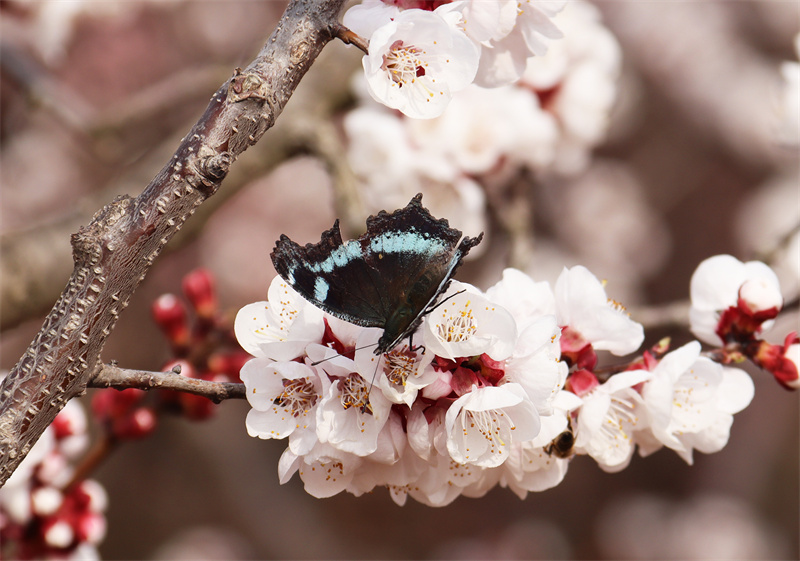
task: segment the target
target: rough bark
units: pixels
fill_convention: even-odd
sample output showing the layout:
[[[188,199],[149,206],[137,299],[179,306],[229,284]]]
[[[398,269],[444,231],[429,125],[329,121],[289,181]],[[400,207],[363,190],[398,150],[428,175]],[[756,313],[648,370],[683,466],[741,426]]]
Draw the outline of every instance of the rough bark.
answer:
[[[162,248],[201,204],[217,190],[237,156],[255,142],[272,126],[304,74],[338,29],[338,16],[344,0],[291,0],[278,25],[255,60],[244,70],[237,69],[231,79],[217,90],[201,118],[183,140],[172,158],[138,197],[120,196],[95,214],[90,224],[72,235],[74,268],[68,283],[34,340],[0,387],[0,483],[4,483],[68,400],[82,393],[100,365],[100,353],[119,316]]]

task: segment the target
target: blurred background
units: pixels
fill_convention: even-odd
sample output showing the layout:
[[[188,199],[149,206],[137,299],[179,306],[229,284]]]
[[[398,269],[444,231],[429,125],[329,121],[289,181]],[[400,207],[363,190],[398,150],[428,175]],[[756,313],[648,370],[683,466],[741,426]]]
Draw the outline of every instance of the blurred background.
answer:
[[[784,2],[599,3],[597,14],[615,46],[600,134],[586,134],[569,166],[541,160],[525,170],[470,177],[481,190],[460,189],[452,199],[438,194],[431,183],[389,188],[386,197],[372,183],[345,114],[369,103],[358,90],[359,53],[335,41],[325,49],[272,131],[239,159],[217,195],[208,201],[168,246],[134,296],[105,347],[103,358],[127,368],[159,370],[170,352],[149,314],[152,301],[165,292],[179,293],[182,276],[201,265],[215,274],[222,306],[232,314],[243,305],[264,298],[274,272],[268,254],[282,232],[302,243],[316,241],[339,215],[352,236],[370,213],[403,205],[419,189],[435,216],[446,216],[467,234],[488,231],[484,251],[460,270],[459,278],[485,289],[499,279],[503,267],[513,262],[539,280],[554,280],[562,267],[582,263],[608,283],[607,292],[642,321],[649,310],[687,300],[690,275],[701,259],[720,253],[768,261],[780,275],[784,296],[796,304],[772,330],[776,337],[798,328],[800,188],[797,127],[800,105],[794,40],[800,30],[800,4]],[[495,489],[480,500],[462,498],[439,510],[410,501],[401,509],[381,489],[359,499],[345,494],[319,501],[306,494],[298,477],[279,486],[276,465],[285,444],[248,438],[244,428],[246,402],[224,402],[212,419],[198,424],[165,415],[153,436],[119,447],[93,474],[109,492],[108,534],[99,551],[103,559],[312,559],[599,559],[714,558],[783,559],[800,557],[800,411],[797,393],[786,392],[767,374],[751,369],[756,389],[753,404],[735,417],[729,444],[716,455],[697,454],[692,467],[666,449],[616,474],[605,474],[588,457],[575,458],[562,484],[521,501],[506,489]],[[167,161],[220,84],[255,56],[286,6],[282,1],[32,2],[0,1],[0,143],[1,317],[0,368],[11,369],[35,334],[72,271],[69,236],[118,193],[138,194]],[[648,329],[647,346],[670,334],[676,346],[691,338],[686,327],[664,324]],[[569,136],[564,117],[554,110],[561,140]],[[544,111],[548,107],[542,90],[536,91]]]

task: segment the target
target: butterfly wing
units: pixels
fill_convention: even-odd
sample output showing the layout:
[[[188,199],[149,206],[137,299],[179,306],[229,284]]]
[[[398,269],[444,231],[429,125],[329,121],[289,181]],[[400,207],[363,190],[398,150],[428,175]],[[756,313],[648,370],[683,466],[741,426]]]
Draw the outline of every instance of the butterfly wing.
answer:
[[[324,233],[320,242],[302,247],[283,235],[271,256],[277,272],[304,297],[328,313],[357,325],[384,328],[385,332],[378,350],[388,350],[413,331],[425,310],[446,287],[463,257],[483,237],[461,239],[461,231],[449,227],[445,219],[436,220],[422,205],[420,193],[405,207],[390,214],[384,211],[367,219],[367,232],[355,240],[343,242],[337,221],[332,228]]]
[[[270,256],[279,275],[300,294],[316,306],[336,317],[355,324],[370,327],[383,327],[388,304],[373,280],[373,274],[363,256],[361,244],[356,239],[343,243],[337,220],[332,228],[323,233],[320,243],[301,246],[282,234]]]

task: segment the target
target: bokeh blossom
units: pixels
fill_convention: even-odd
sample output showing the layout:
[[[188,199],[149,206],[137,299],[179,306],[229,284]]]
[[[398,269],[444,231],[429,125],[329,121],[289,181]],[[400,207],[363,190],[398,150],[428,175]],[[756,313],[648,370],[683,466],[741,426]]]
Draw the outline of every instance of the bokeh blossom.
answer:
[[[107,497],[104,488],[94,480],[88,479],[73,481],[74,469],[72,463],[82,455],[88,443],[87,422],[83,409],[76,400],[68,402],[33,447],[23,462],[0,490],[0,552],[5,559],[98,559],[97,545],[105,538]]]

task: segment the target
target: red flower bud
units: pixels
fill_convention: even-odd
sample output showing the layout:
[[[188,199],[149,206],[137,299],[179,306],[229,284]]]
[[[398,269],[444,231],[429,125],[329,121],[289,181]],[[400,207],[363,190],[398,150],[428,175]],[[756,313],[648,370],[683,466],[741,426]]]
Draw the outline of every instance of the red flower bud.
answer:
[[[172,294],[164,294],[156,299],[152,306],[152,312],[154,320],[161,329],[174,349],[184,349],[189,345],[190,335],[186,309],[184,305],[177,297]]]
[[[578,370],[569,375],[565,388],[574,393],[580,397],[584,396],[596,387],[599,386],[599,382],[596,376],[591,372],[587,370]]]
[[[146,394],[144,390],[128,389],[121,391],[109,388],[97,392],[92,401],[92,410],[97,420],[105,426],[107,431],[115,438],[124,439],[140,438],[149,434],[154,430],[156,423],[155,413],[148,407],[139,405]]]
[[[745,354],[749,357],[758,365],[773,374],[778,382],[787,389],[792,390],[800,389],[800,338],[795,331],[787,335],[783,345],[774,345],[761,340],[753,342],[745,347]]]
[[[194,308],[198,318],[205,320],[213,320],[217,313],[218,307],[214,278],[210,271],[203,269],[197,269],[185,275],[182,282],[182,286],[184,293]]]

